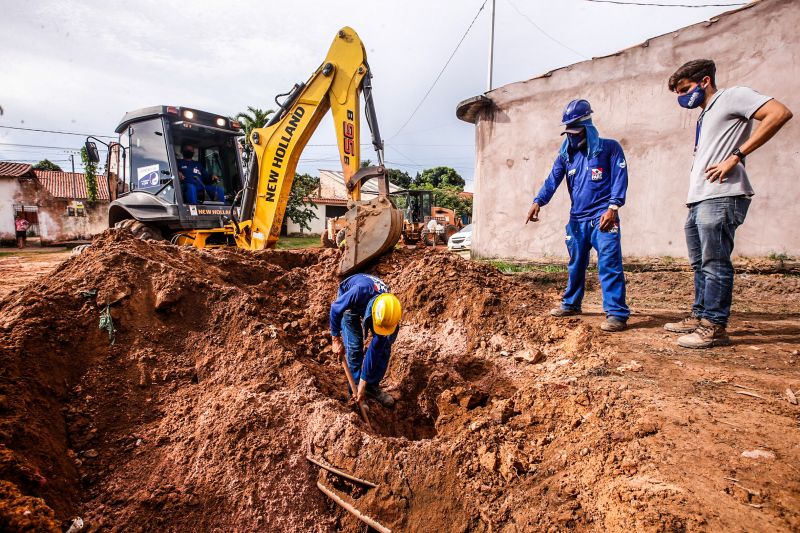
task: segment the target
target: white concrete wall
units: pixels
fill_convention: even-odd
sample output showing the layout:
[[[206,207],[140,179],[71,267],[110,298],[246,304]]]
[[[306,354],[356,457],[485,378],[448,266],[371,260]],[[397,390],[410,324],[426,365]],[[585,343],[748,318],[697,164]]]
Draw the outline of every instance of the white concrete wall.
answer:
[[[309,223],[311,230],[303,230],[303,233],[308,234],[316,234],[321,235],[325,228],[325,205],[313,203],[310,207],[316,213],[317,218],[311,220]],[[289,217],[286,217],[287,227],[287,231],[289,234],[302,232],[300,226],[292,221]]]
[[[668,77],[687,60],[711,57],[717,64],[717,87],[744,85],[783,101],[796,115],[772,141],[747,158],[747,168],[756,192],[746,222],[737,233],[735,255],[757,256],[779,251],[800,257],[800,179],[800,31],[800,0],[765,0],[753,7],[662,36],[612,56],[576,64],[543,77],[504,86],[488,93],[496,108],[480,115],[476,130],[476,167],[473,251],[476,256],[521,259],[567,256],[563,231],[569,215],[569,196],[564,182],[550,204],[542,209],[540,223],[524,225],[524,220],[533,198],[548,173],[561,142],[559,122],[564,104],[575,98],[588,98],[595,112],[594,121],[603,137],[618,139],[625,149],[630,175],[627,205],[621,209],[623,254],[639,256],[686,256],[683,226],[687,212],[685,204],[696,122],[699,112],[681,109],[667,87]]]
[[[15,240],[14,204],[18,203],[14,200],[20,193],[18,182],[17,178],[0,178],[0,240]]]

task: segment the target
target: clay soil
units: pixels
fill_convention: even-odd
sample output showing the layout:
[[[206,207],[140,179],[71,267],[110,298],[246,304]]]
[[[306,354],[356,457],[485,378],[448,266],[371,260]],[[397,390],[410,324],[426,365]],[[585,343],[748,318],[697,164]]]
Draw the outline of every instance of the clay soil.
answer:
[[[681,350],[661,328],[663,321],[682,317],[691,296],[691,274],[683,271],[628,273],[628,293],[634,312],[629,332],[611,335],[601,333],[598,283],[590,281],[585,316],[561,321],[545,313],[557,302],[567,274],[538,272],[505,276],[490,266],[434,250],[395,250],[370,269],[386,281],[404,304],[404,317],[385,384],[398,401],[390,411],[370,401],[371,431],[348,402],[345,378],[330,349],[326,312],[337,286],[337,252],[330,250],[270,251],[198,250],[136,240],[123,231],[108,231],[84,252],[0,300],[0,531],[60,531],[80,516],[88,531],[363,531],[365,527],[317,490],[320,479],[360,510],[396,531],[790,531],[800,529],[800,407],[789,402],[787,389],[800,390],[800,276],[751,274],[737,276],[731,347],[699,352]],[[305,459],[308,454],[379,485],[369,491],[325,473]],[[97,325],[104,310],[111,314],[116,330],[114,342]]]

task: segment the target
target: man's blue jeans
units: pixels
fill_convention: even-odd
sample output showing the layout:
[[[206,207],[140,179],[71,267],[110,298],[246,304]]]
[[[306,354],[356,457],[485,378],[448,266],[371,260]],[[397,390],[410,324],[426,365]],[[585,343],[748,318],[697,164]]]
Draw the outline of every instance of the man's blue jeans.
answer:
[[[369,355],[365,361],[364,342],[364,335],[362,319],[359,315],[347,311],[342,318],[341,333],[345,350],[347,363],[356,385],[361,378],[369,385],[377,386],[383,378],[387,370],[391,352],[391,347],[397,336],[397,331],[389,336],[373,335],[368,349]]]
[[[685,230],[689,260],[694,272],[695,297],[692,312],[695,317],[704,318],[715,324],[727,327],[732,299],[734,272],[731,257],[734,246],[734,237],[737,227],[744,222],[751,200],[742,196],[709,199],[690,205]]]
[[[602,232],[599,228],[599,217],[593,220],[579,221],[570,221],[566,227],[566,242],[570,257],[569,266],[569,282],[562,299],[562,308],[580,311],[585,290],[585,277],[592,247],[597,250],[598,260],[598,271],[602,290],[603,308],[607,317],[612,317],[625,322],[631,313],[625,301],[626,293],[620,240],[621,236],[619,228],[608,232]]]

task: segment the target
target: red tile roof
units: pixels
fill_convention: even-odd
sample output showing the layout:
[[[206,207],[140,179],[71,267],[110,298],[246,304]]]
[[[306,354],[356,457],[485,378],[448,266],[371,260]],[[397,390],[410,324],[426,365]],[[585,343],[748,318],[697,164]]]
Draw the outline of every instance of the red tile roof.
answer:
[[[0,162],[0,177],[34,177],[34,176],[31,164],[7,162]]]
[[[37,179],[46,190],[56,198],[71,199],[87,199],[87,195],[86,184],[84,174],[64,172],[34,170]],[[109,200],[108,189],[106,185],[103,176],[98,176],[98,200]]]
[[[348,201],[347,199],[337,198],[328,198],[314,197],[313,196],[305,199],[317,204],[334,205],[339,205],[346,206]]]

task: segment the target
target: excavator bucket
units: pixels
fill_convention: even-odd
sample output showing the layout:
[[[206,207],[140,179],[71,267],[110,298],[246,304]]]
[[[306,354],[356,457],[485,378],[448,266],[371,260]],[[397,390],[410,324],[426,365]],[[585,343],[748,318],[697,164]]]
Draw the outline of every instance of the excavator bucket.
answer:
[[[348,204],[350,208],[345,215],[345,241],[344,251],[340,264],[340,274],[344,276],[354,273],[371,260],[390,250],[400,239],[403,227],[403,213],[396,208],[388,197],[389,189],[388,176],[383,166],[361,168],[345,183],[351,196],[356,199]],[[360,201],[361,185],[371,179],[377,179],[378,189],[378,196],[371,201]]]

